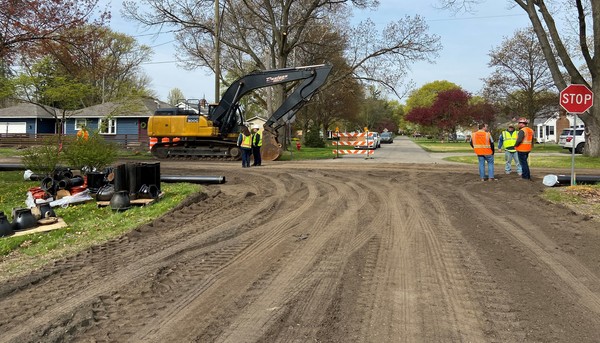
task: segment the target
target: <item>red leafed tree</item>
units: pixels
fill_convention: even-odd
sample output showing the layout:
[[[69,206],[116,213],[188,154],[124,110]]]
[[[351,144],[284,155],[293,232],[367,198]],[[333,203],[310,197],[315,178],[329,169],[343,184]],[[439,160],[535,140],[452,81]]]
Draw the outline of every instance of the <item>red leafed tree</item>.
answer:
[[[40,42],[49,41],[55,41],[65,43],[74,43],[69,34],[72,30],[94,19],[99,23],[109,18],[109,13],[105,11],[95,12],[99,0],[64,0],[42,1],[0,0],[0,63],[10,65],[17,55],[27,55],[33,53],[43,53],[40,49]]]
[[[413,109],[406,115],[405,119],[412,122],[420,125],[430,132],[442,135],[445,133],[454,133],[458,127],[468,128],[479,122],[485,122],[490,123],[493,119],[495,115],[495,111],[492,106],[484,102],[474,102],[471,95],[467,92],[461,89],[450,89],[450,90],[439,92],[433,104],[429,107],[418,107]]]

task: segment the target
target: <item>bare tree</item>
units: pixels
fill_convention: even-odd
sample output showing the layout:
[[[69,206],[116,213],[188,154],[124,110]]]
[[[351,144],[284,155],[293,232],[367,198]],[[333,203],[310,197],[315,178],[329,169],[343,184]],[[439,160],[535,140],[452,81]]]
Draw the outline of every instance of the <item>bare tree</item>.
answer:
[[[491,76],[485,79],[484,97],[495,102],[499,108],[503,108],[507,117],[524,116],[533,121],[538,116],[544,116],[558,111],[558,94],[547,63],[544,57],[541,46],[532,28],[519,30],[511,37],[504,40],[501,45],[490,52],[490,61],[488,65],[495,68]]]
[[[287,67],[291,64],[297,65],[298,57],[315,45],[327,50],[326,38],[332,32],[338,32],[350,67],[345,75],[330,77],[329,82],[335,82],[345,77],[355,77],[366,82],[381,83],[397,94],[408,64],[420,60],[430,60],[440,48],[438,36],[428,34],[425,22],[420,17],[407,17],[389,25],[380,33],[375,32],[375,25],[369,21],[362,23],[355,28],[348,28],[350,9],[373,7],[377,5],[376,0],[288,0],[276,1],[254,0],[221,0],[219,25],[216,29],[212,8],[214,1],[185,1],[173,2],[162,0],[145,0],[140,2],[134,1],[125,1],[124,6],[126,15],[146,25],[159,27],[172,26],[177,32],[176,36],[182,48],[179,57],[187,62],[187,67],[192,68],[201,66],[210,68],[221,67],[229,72],[237,72],[239,76],[255,69],[270,69]],[[221,53],[221,63],[215,64],[215,49],[218,43],[223,46]],[[315,63],[329,62],[318,55],[313,57]],[[284,91],[280,89],[275,102],[282,100]],[[151,8],[143,12],[141,8]]]
[[[553,3],[542,0],[510,0],[509,2],[525,11],[528,15],[549,67],[554,83],[559,90],[565,89],[568,83],[583,84],[591,88],[594,93],[594,106],[588,111],[580,116],[586,125],[587,136],[585,154],[600,158],[600,58],[593,55],[600,52],[600,1],[592,0],[576,0],[565,2],[558,2],[559,8],[549,8]],[[441,5],[451,9],[458,10],[465,6],[473,6],[484,1],[482,0],[439,0]],[[571,18],[576,18],[575,36],[567,29],[560,31],[556,23],[556,18],[562,15]],[[578,43],[578,49],[568,49],[568,43],[573,37]],[[591,80],[591,85],[584,76],[589,73]],[[578,61],[584,61],[583,66],[577,68]],[[592,36],[592,47],[588,44]],[[562,71],[563,66],[566,71],[566,76]]]
[[[181,89],[178,88],[174,88],[169,91],[167,98],[167,102],[172,105],[176,105],[179,101],[185,99],[185,97]]]

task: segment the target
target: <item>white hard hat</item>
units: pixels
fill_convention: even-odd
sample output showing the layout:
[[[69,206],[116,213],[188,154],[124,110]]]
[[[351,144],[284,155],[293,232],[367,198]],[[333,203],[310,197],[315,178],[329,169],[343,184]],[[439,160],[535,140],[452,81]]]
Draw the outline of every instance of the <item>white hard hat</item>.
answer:
[[[258,124],[254,124],[252,128],[254,129],[258,129],[259,131],[260,127]]]

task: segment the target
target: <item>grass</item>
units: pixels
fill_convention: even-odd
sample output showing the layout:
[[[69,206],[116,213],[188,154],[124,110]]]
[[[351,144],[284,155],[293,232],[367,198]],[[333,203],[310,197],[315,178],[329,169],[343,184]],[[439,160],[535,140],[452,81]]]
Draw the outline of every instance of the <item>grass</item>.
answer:
[[[570,208],[576,212],[595,218],[600,218],[600,185],[574,185],[576,186],[560,187],[554,187],[546,189],[541,196],[550,202],[562,204]]]
[[[528,161],[530,167],[545,168],[571,168],[571,155],[559,156],[536,156],[535,152],[530,155]],[[600,158],[598,158],[576,155],[575,158],[575,168],[593,169],[600,168]],[[472,156],[453,156],[445,157],[444,160],[470,164],[478,164],[478,160],[477,156],[473,154]],[[494,165],[504,165],[505,162],[503,153],[497,153],[495,156]]]
[[[418,139],[413,139],[414,142],[420,146],[425,150],[429,152],[441,153],[452,152],[461,152],[459,153],[468,152],[473,152],[473,149],[468,142],[443,142],[430,140]],[[534,152],[558,152],[567,154],[570,152],[566,149],[563,149],[560,145],[556,144],[548,143],[538,144],[534,145]]]
[[[2,273],[16,274],[24,268],[31,268],[40,266],[54,259],[69,255],[119,236],[162,215],[176,206],[187,197],[199,191],[199,185],[181,183],[179,184],[162,184],[161,188],[165,195],[161,200],[149,206],[135,207],[123,212],[113,212],[109,206],[98,208],[95,201],[71,206],[64,208],[54,208],[56,215],[64,219],[68,226],[63,228],[48,232],[20,236],[16,237],[12,236],[0,238],[0,258],[3,262]],[[10,217],[13,208],[20,208],[25,207],[26,193],[30,187],[39,186],[39,182],[23,181],[22,172],[0,172],[0,210]]]
[[[302,146],[299,151],[294,145],[292,150],[291,148],[283,152],[279,159],[280,161],[301,160],[331,159],[335,157],[335,154],[332,153],[335,147],[329,146],[322,148],[311,148]]]

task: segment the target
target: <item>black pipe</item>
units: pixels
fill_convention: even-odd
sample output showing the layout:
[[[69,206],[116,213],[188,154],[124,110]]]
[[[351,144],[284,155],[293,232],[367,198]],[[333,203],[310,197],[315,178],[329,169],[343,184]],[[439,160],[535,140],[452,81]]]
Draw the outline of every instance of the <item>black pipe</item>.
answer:
[[[211,184],[221,184],[226,182],[225,176],[183,176],[165,175],[161,175],[160,178],[161,181],[167,183],[181,183],[185,182],[188,183]]]
[[[600,181],[600,176],[598,175],[575,175],[575,178],[576,184],[592,184],[599,183]],[[562,184],[571,184],[571,176],[569,175],[557,175],[557,181]]]
[[[25,166],[21,164],[0,164],[0,171],[11,171],[26,170]]]

